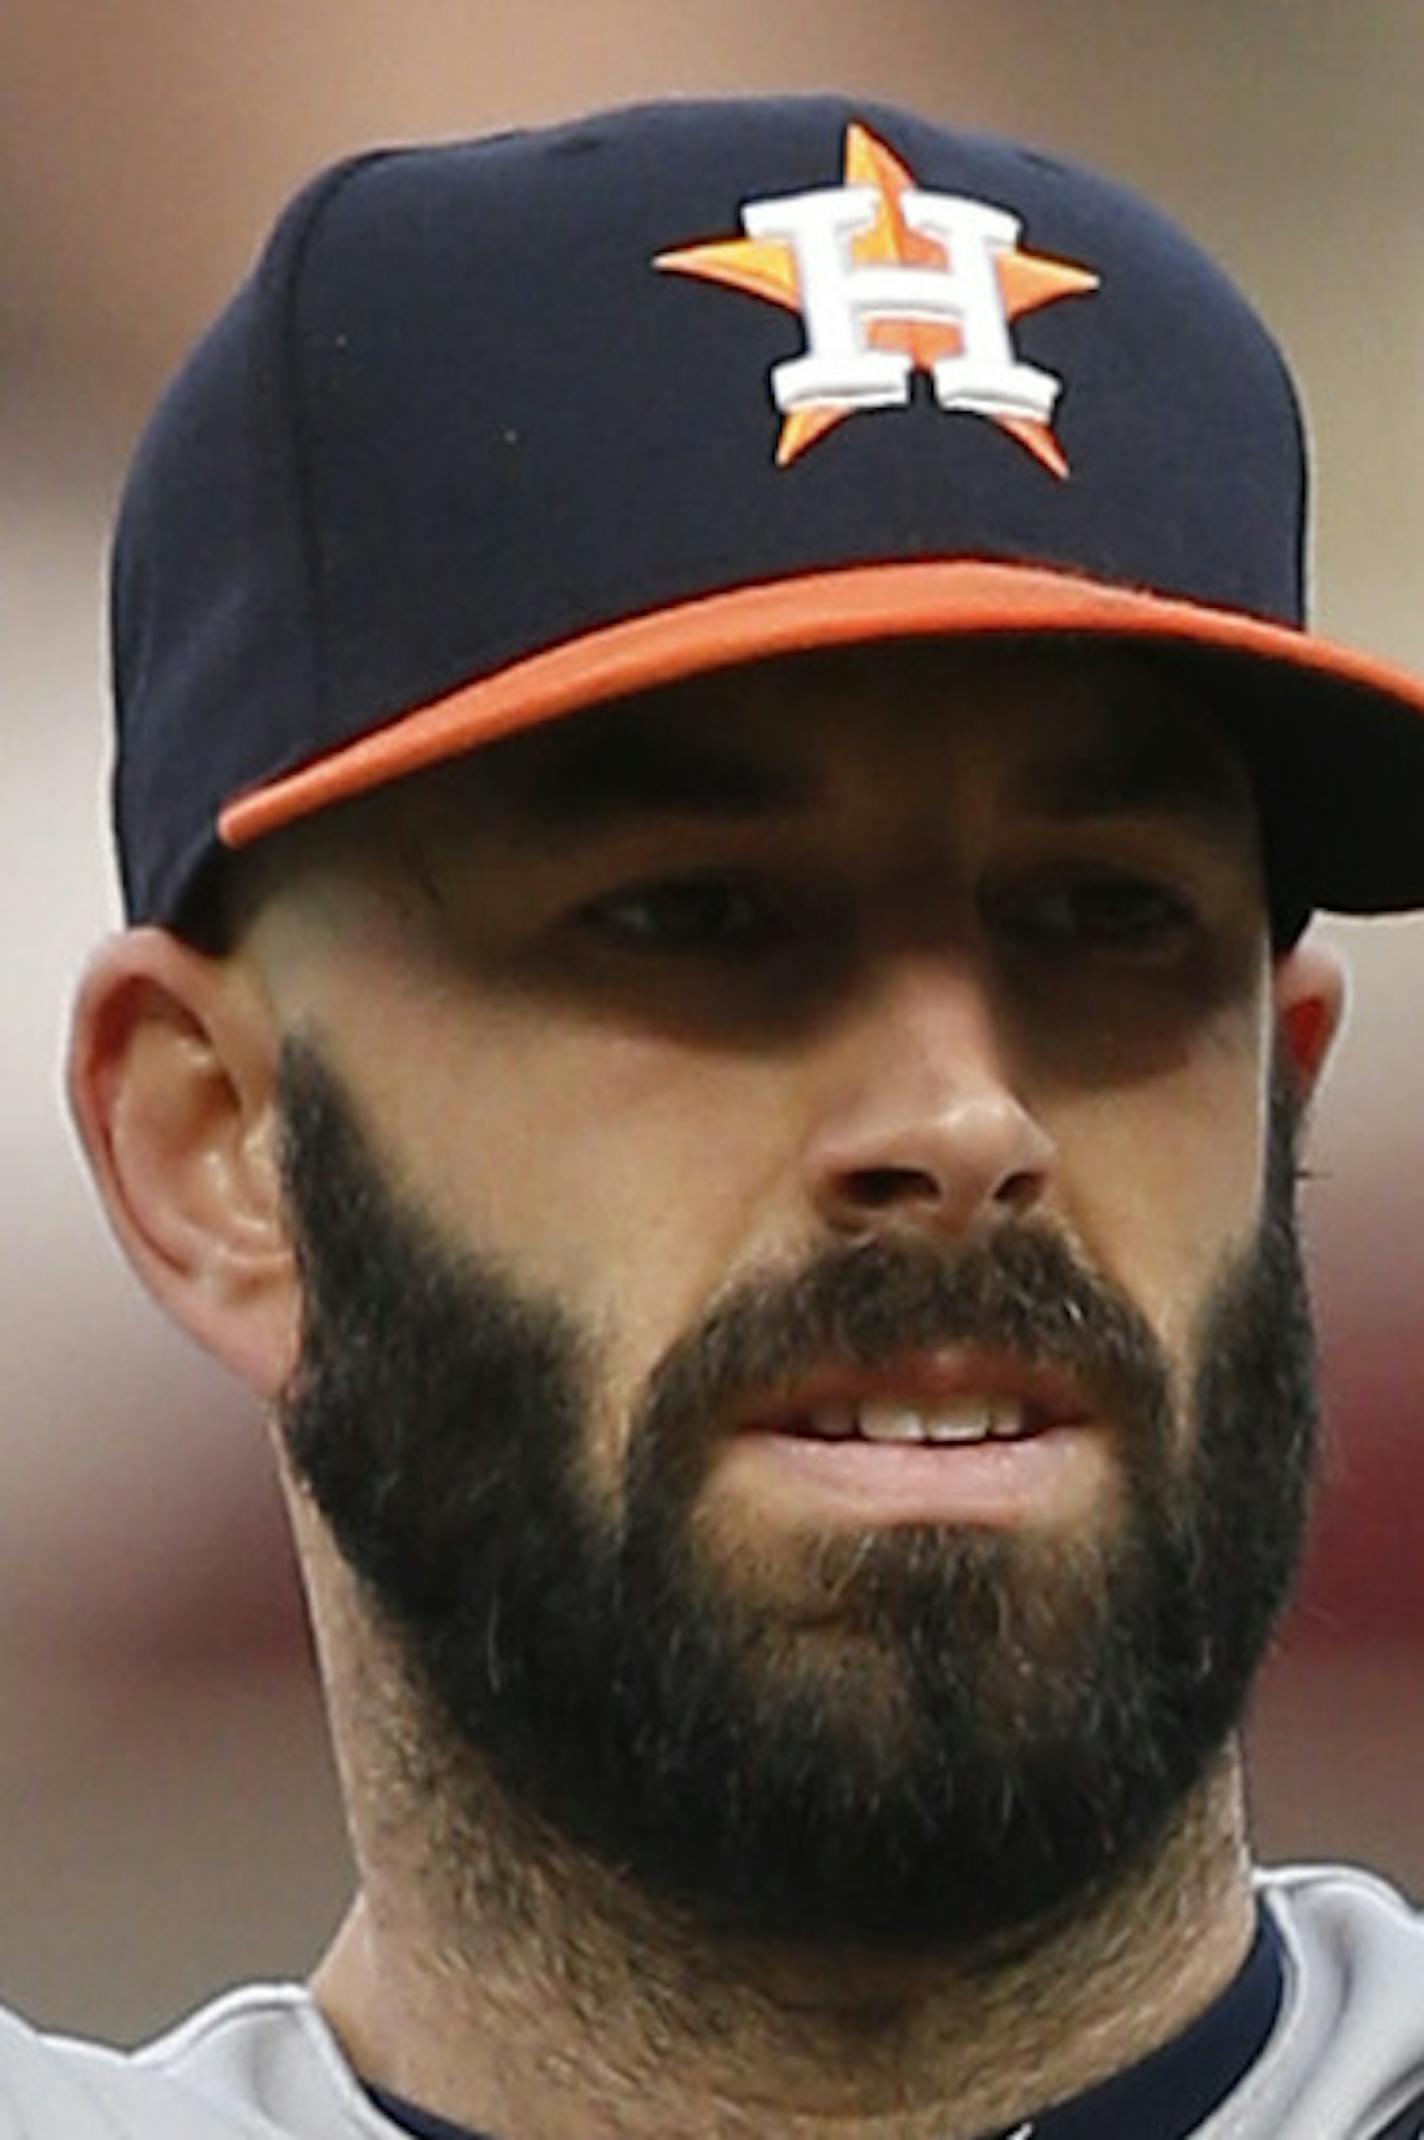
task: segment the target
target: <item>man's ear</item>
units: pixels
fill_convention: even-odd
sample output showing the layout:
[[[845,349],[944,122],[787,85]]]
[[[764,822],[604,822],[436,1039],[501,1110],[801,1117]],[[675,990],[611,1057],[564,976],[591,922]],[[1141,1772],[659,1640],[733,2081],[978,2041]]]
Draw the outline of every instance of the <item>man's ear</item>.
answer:
[[[278,1393],[295,1365],[300,1325],[299,1281],[281,1203],[275,1098],[278,1034],[270,1006],[255,975],[239,960],[209,958],[161,929],[139,928],[114,937],[94,956],[75,1002],[68,1066],[69,1103],[117,1240],[151,1293],[200,1343],[269,1399]]]
[[[1302,1098],[1312,1098],[1343,1021],[1346,998],[1346,972],[1343,960],[1331,945],[1307,936],[1275,963],[1274,997],[1280,1045],[1296,1074]]]

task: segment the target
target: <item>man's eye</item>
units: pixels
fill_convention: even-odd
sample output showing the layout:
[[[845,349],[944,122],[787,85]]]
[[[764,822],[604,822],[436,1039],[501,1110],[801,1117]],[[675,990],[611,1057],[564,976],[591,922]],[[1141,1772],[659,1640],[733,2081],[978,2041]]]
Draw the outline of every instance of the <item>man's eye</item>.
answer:
[[[1192,910],[1181,896],[1151,881],[1125,873],[1092,871],[1059,875],[999,893],[992,904],[999,927],[1024,949],[1044,952],[1119,952],[1147,956],[1167,953],[1179,946],[1192,926]]]
[[[630,948],[671,953],[700,952],[728,955],[766,950],[783,941],[789,929],[786,921],[765,894],[745,881],[725,876],[695,876],[658,880],[621,889],[597,899],[581,910],[580,921],[599,936]]]

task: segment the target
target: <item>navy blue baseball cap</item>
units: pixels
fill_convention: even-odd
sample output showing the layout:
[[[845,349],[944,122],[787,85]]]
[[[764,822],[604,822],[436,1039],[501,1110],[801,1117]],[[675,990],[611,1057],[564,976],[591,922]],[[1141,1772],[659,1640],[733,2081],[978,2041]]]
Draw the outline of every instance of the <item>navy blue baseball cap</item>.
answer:
[[[1424,683],[1304,628],[1305,453],[1296,401],[1277,347],[1221,271],[1144,202],[1078,167],[864,100],[821,96],[651,105],[479,141],[360,154],[320,176],[286,209],[250,278],[168,388],[139,450],[122,505],[114,565],[117,833],[129,917],[179,927],[217,860],[314,812],[512,732],[715,668],[834,645],[971,634],[1133,641],[1197,664],[1243,741],[1304,903],[1362,912],[1424,903]]]

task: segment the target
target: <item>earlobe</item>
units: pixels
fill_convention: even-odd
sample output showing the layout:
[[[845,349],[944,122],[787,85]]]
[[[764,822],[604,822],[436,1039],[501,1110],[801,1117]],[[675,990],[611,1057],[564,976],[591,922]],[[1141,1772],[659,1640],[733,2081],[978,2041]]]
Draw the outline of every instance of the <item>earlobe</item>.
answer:
[[[1306,1098],[1315,1091],[1343,1021],[1346,998],[1345,965],[1334,948],[1313,937],[1296,945],[1276,966],[1274,989],[1277,1020],[1282,1046]]]
[[[284,1221],[277,1156],[274,1098],[275,1032],[269,1007],[250,973],[232,960],[212,960],[160,929],[137,929],[114,938],[92,961],[75,1005],[68,1070],[70,1102],[94,1177],[121,1246],[155,1299],[202,1344],[268,1397],[281,1388],[294,1365],[299,1317],[296,1272]]]

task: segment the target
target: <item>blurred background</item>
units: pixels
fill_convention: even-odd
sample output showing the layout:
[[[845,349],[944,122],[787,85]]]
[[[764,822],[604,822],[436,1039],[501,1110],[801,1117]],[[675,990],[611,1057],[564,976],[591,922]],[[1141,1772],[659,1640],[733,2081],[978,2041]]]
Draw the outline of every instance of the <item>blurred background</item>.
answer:
[[[293,1577],[254,1408],[160,1323],[106,1240],[58,1098],[66,1001],[87,949],[117,917],[102,823],[107,741],[100,609],[107,524],[125,456],[163,377],[237,279],[283,198],[317,164],[365,142],[470,132],[659,92],[844,86],[1039,140],[1140,186],[1194,230],[1257,299],[1295,359],[1316,443],[1316,617],[1335,635],[1424,668],[1424,15],[1415,0],[1091,0],[736,0],[545,5],[516,0],[5,0],[0,7],[0,835],[6,1244],[0,1312],[0,1996],[53,2025],[133,2037],[237,1975],[303,1972],[340,1912],[347,1876],[340,1822]],[[1424,1765],[1424,1450],[1414,1393],[1424,1358],[1423,934],[1408,922],[1329,926],[1355,964],[1353,1013],[1335,1083],[1320,1108],[1307,1210],[1323,1335],[1332,1456],[1308,1580],[1253,1717],[1256,1825],[1262,1855],[1355,1857],[1424,1895],[1418,1788]]]

